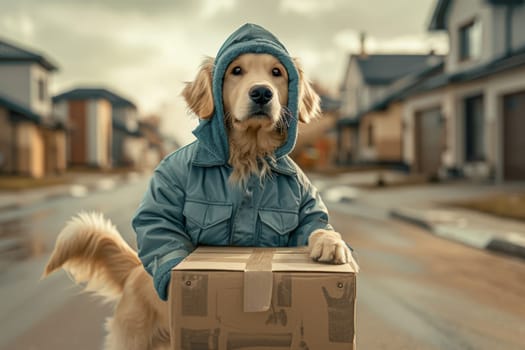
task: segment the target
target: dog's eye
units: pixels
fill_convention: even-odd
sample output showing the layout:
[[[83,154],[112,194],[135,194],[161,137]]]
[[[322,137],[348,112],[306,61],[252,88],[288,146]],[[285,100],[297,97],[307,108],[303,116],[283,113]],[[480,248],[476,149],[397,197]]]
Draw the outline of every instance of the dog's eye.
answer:
[[[278,68],[273,68],[272,70],[272,74],[274,77],[278,77],[282,76],[282,73],[280,69]]]
[[[231,72],[234,75],[240,75],[242,74],[242,70],[241,67],[237,66],[233,68]]]

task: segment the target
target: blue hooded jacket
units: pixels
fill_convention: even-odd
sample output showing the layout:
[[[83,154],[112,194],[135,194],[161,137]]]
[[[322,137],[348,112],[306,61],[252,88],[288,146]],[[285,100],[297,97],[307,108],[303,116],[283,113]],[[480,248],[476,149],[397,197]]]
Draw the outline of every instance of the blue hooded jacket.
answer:
[[[262,27],[252,24],[246,24],[233,33],[221,47],[216,57],[212,80],[212,88],[215,108],[212,118],[200,121],[199,126],[193,132],[197,140],[167,156],[155,170],[146,193],[136,213],[132,223],[137,235],[139,257],[146,269],[153,277],[155,289],[162,300],[166,300],[171,269],[200,245],[217,246],[255,246],[274,247],[307,245],[309,235],[318,229],[333,230],[329,224],[327,211],[317,191],[298,167],[288,156],[295,144],[297,136],[299,85],[299,75],[291,57],[276,37]],[[232,186],[227,182],[233,168],[228,164],[229,148],[224,121],[222,97],[222,82],[227,67],[235,58],[244,53],[264,53],[274,55],[284,66],[289,76],[288,91],[289,124],[286,142],[275,151],[275,161],[269,161],[272,174],[261,179],[255,176],[250,177],[243,188]]]

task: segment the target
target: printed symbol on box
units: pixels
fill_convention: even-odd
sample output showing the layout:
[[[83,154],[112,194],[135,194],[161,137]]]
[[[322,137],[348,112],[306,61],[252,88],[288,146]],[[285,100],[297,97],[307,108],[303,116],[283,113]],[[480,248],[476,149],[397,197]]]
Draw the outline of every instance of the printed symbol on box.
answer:
[[[280,277],[277,284],[277,301],[276,303],[278,307],[292,307],[292,281],[291,276],[284,275]],[[273,324],[275,325],[280,324],[283,326],[287,326],[287,314],[285,309],[276,310],[274,305],[272,302],[271,307],[272,313],[268,317],[266,321],[266,325]]]
[[[227,344],[226,348],[227,350],[259,348],[269,348],[267,349],[276,348],[281,349],[283,348],[290,349],[292,344],[293,337],[293,333],[250,333],[230,332],[227,337]]]
[[[202,349],[211,350],[218,350],[218,340],[220,333],[220,329],[217,328],[213,330],[209,329],[197,330],[181,328],[181,350],[198,350]]]
[[[183,274],[182,279],[182,316],[207,316],[208,314],[207,306],[208,292],[208,276],[205,274]]]
[[[291,276],[284,275],[279,281],[277,287],[277,305],[281,307],[292,307],[292,280]]]
[[[287,315],[285,310],[283,309],[278,310],[280,311],[276,311],[272,304],[272,312],[269,316],[266,322],[266,325],[272,324],[276,325],[277,324],[281,324],[282,326],[286,326],[287,322]]]
[[[301,320],[301,327],[300,329],[301,341],[299,345],[299,349],[302,350],[309,350],[309,348],[305,340],[304,339],[304,327],[303,320]]]
[[[327,303],[329,339],[332,342],[349,343],[353,342],[354,332],[353,324],[354,314],[354,305],[353,284],[349,283],[337,282],[337,290],[343,289],[341,296],[331,296],[325,287],[323,285],[322,289],[324,297]]]

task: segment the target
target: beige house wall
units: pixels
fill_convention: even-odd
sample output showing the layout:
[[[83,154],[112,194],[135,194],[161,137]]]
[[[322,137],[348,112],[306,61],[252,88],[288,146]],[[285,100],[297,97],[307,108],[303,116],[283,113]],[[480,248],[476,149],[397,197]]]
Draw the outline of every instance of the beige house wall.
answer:
[[[66,132],[64,131],[57,131],[55,135],[55,139],[57,150],[57,163],[56,165],[58,170],[61,172],[65,171],[67,168],[67,141]]]
[[[112,164],[112,151],[112,107],[110,103],[105,100],[101,100],[98,105],[98,111],[100,126],[99,143],[100,141],[99,155],[101,162],[101,166],[109,168]]]
[[[359,128],[359,159],[367,161],[400,161],[403,159],[402,150],[402,118],[403,106],[401,102],[395,102],[384,111],[377,111],[366,114],[361,121]]]
[[[1,155],[0,168],[0,173],[24,175],[39,178],[43,176],[47,173],[46,164],[46,157],[48,157],[44,132],[51,132],[59,133],[54,136],[58,143],[57,156],[59,160],[61,168],[65,170],[65,133],[62,131],[44,131],[41,126],[36,125],[31,122],[20,121],[13,123],[9,120],[9,112],[5,109],[0,107],[0,151]]]
[[[18,148],[18,157],[19,165],[18,172],[23,175],[31,176],[37,178],[43,177],[45,172],[44,161],[44,143],[43,136],[40,129],[32,123],[26,122],[19,122],[16,129]]]
[[[87,101],[86,105],[87,121],[87,152],[88,164],[103,168],[109,168],[111,165],[112,129],[112,109],[109,101],[102,99],[93,99]]]
[[[45,170],[46,174],[56,174],[64,172],[66,169],[66,136],[64,130],[55,130],[43,129],[42,132],[43,132],[45,147]]]

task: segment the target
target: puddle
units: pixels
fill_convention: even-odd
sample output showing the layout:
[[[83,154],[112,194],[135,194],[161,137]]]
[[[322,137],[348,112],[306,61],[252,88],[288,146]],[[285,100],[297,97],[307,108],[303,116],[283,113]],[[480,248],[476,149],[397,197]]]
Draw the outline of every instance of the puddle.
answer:
[[[25,260],[45,254],[48,250],[39,228],[39,224],[36,224],[37,220],[50,215],[45,211],[41,211],[29,216],[0,222],[0,266],[5,266],[12,262]]]

